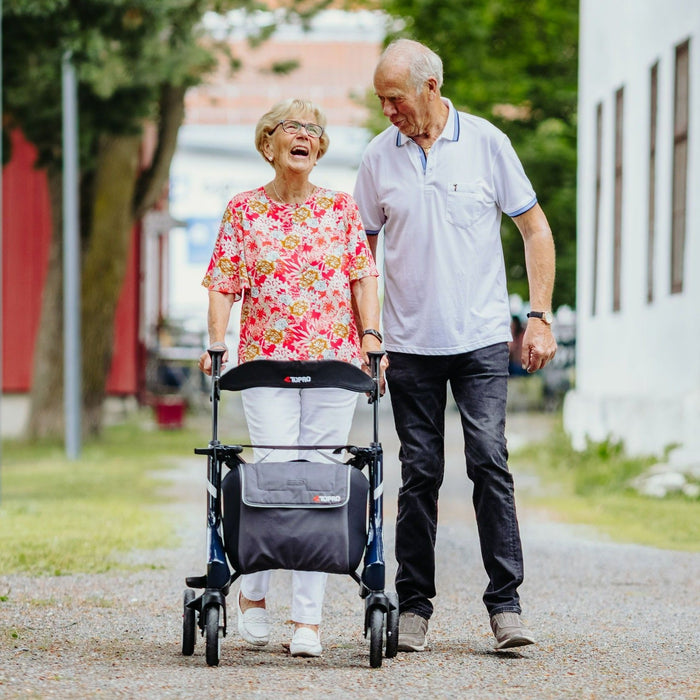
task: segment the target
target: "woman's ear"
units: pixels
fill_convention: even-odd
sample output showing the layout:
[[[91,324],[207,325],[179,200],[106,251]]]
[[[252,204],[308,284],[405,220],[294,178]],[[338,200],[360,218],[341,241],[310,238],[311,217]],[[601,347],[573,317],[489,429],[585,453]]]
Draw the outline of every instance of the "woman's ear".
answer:
[[[272,162],[274,158],[274,154],[272,146],[267,140],[263,146],[263,152],[266,159],[270,162]]]

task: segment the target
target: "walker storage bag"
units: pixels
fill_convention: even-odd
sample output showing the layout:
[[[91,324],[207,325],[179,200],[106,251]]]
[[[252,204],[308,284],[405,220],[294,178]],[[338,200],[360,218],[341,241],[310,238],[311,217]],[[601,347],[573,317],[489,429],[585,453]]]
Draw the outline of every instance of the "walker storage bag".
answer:
[[[354,572],[359,565],[366,545],[367,531],[368,480],[360,470],[347,464],[296,461],[278,462],[242,463],[233,468],[222,481],[224,545],[231,564],[237,572],[244,574],[271,569],[287,569],[345,574]]]

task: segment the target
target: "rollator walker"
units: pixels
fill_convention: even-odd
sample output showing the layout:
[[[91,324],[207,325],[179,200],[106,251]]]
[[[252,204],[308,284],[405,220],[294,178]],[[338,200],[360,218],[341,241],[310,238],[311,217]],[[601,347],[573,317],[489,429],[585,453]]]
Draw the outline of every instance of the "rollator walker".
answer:
[[[359,584],[359,593],[364,602],[364,636],[369,638],[369,662],[372,669],[382,666],[382,651],[388,659],[396,656],[398,644],[398,597],[394,591],[385,591],[385,565],[383,541],[383,453],[379,438],[380,363],[383,352],[369,352],[370,376],[350,363],[335,360],[317,361],[284,361],[258,360],[241,364],[222,373],[223,350],[209,349],[212,365],[211,395],[212,417],[212,437],[207,448],[195,448],[194,453],[207,456],[207,562],[205,575],[186,578],[183,613],[182,654],[190,657],[195,651],[197,629],[204,638],[207,665],[218,666],[221,655],[221,641],[228,631],[226,597],[234,581],[243,574],[270,569],[292,569],[347,574]],[[373,438],[369,446],[341,445],[225,445],[218,440],[218,410],[222,390],[239,391],[257,386],[304,389],[336,387],[367,394],[373,407]],[[304,453],[322,450],[339,458],[332,463],[302,460],[290,462],[246,462],[241,455],[245,448],[267,448],[271,451],[292,449]],[[350,456],[344,463],[339,455],[343,453]]]

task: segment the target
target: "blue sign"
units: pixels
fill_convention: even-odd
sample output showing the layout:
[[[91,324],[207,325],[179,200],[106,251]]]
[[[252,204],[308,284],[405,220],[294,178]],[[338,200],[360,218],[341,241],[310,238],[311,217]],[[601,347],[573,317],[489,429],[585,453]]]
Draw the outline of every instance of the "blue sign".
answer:
[[[193,264],[207,264],[211,257],[218,232],[220,223],[220,219],[207,218],[205,219],[187,219],[187,255],[188,263]]]

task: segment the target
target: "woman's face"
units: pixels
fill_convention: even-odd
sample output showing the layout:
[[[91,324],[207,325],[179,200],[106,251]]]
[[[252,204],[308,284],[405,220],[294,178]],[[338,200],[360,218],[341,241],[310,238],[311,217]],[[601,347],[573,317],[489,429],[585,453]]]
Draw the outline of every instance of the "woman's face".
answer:
[[[272,162],[277,172],[285,172],[308,176],[318,160],[320,147],[320,138],[309,135],[303,126],[297,133],[289,133],[284,130],[282,125],[278,125],[266,143],[265,156],[272,156]],[[291,113],[283,119],[287,122],[291,121],[303,124],[316,124],[316,118],[312,112],[302,112],[300,113]]]

